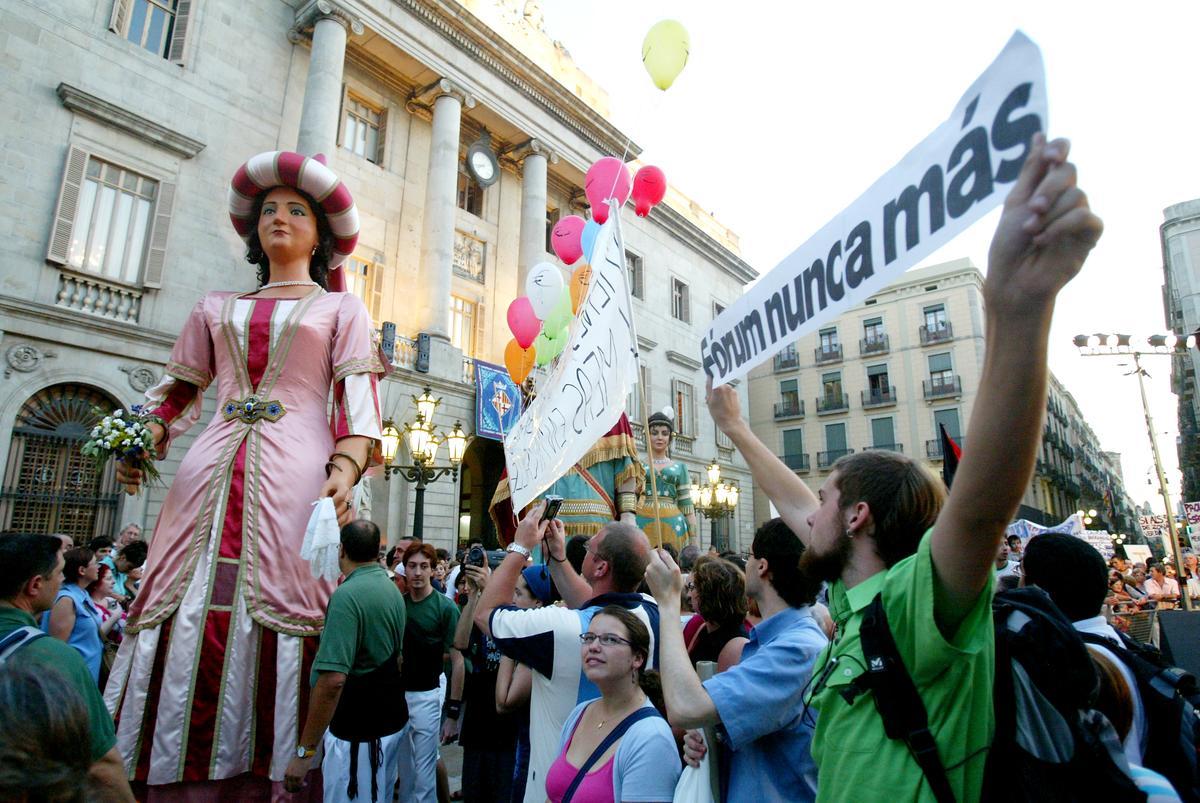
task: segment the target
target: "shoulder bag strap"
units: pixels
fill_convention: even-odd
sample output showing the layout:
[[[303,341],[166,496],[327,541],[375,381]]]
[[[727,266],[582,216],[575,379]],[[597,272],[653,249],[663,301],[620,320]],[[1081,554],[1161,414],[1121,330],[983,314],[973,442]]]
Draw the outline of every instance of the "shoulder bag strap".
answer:
[[[642,707],[629,715],[616,726],[592,753],[580,768],[562,798],[562,803],[569,803],[577,789],[591,768],[612,745],[622,738],[631,726],[644,719],[654,716],[661,716],[657,710],[652,707]]]
[[[954,803],[955,797],[929,727],[926,708],[902,659],[887,621],[881,594],[877,594],[866,611],[860,630],[860,638],[867,669],[861,679],[865,686],[873,691],[873,698],[889,739],[902,739],[922,771],[938,803]]]
[[[32,642],[47,635],[37,628],[32,626],[24,626],[9,633],[0,643],[0,665],[4,664],[18,650]]]

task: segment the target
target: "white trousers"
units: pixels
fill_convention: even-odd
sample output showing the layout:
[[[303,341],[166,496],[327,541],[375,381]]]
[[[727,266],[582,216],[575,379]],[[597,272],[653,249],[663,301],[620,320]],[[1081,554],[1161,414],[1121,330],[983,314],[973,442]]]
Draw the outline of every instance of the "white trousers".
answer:
[[[408,741],[408,726],[400,731],[381,738],[382,759],[375,774],[376,798],[372,801],[372,776],[368,745],[362,742],[358,745],[357,768],[357,795],[352,800],[348,794],[351,759],[351,743],[338,738],[327,732],[324,738],[324,748],[325,756],[321,766],[323,779],[323,798],[326,803],[391,803],[396,778],[401,745]]]
[[[405,692],[409,713],[409,721],[406,731],[408,738],[401,740],[398,763],[400,794],[399,800],[405,803],[437,803],[436,764],[439,757],[441,714],[441,694],[439,688],[427,691]]]

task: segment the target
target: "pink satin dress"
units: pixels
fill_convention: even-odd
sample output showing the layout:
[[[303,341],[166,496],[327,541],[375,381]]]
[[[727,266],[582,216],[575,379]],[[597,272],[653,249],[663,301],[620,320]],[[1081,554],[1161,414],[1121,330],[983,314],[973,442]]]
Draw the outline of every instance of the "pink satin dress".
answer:
[[[381,425],[377,381],[384,370],[372,341],[368,312],[356,296],[316,289],[301,300],[253,299],[226,292],[209,293],[195,306],[174,348],[163,382],[148,393],[149,407],[168,424],[169,444],[200,419],[202,398],[215,380],[217,410],[180,462],[153,531],[142,587],[130,611],[126,634],[104,695],[117,720],[118,747],[134,780],[144,782],[161,798],[277,797],[307,712],[308,676],[333,584],[315,579],[299,552],[313,504],[326,478],[324,466],[340,437],[361,436],[379,440]]]

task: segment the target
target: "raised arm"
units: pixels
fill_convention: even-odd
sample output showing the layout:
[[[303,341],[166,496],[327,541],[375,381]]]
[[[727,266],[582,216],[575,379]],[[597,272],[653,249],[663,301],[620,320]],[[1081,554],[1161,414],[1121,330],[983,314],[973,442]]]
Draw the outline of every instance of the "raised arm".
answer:
[[[992,577],[993,563],[1001,539],[1030,481],[1040,440],[1047,393],[1047,345],[1055,297],[1078,271],[1102,232],[1102,222],[1090,211],[1085,194],[1076,186],[1076,167],[1067,161],[1068,142],[1060,139],[1047,144],[1040,133],[1034,139],[1020,176],[1008,197],[990,249],[988,274],[984,289],[986,309],[986,349],[979,389],[967,434],[966,447],[948,500],[933,530],[931,548],[936,577],[935,606],[937,621],[945,634],[955,631]]]
[[[498,607],[511,604],[513,592],[516,586],[517,578],[526,565],[526,559],[518,552],[508,552],[504,559],[494,571],[484,590],[474,616],[476,625],[487,635],[491,636],[491,614]],[[524,547],[531,551],[542,541],[548,523],[540,520],[546,504],[544,500],[531,508],[520,522],[514,534],[514,543]]]
[[[751,431],[740,410],[740,403],[735,390],[728,385],[712,388],[711,378],[708,382],[706,401],[711,415],[718,428],[727,435],[741,453],[750,469],[755,483],[766,494],[785,523],[805,544],[810,530],[807,517],[819,507],[819,500],[803,481]]]

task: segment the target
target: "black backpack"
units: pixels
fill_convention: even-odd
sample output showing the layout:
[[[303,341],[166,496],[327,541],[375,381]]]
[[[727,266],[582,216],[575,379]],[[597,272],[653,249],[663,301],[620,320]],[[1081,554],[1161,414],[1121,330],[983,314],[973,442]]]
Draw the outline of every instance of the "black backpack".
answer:
[[[1158,649],[1151,645],[1139,642],[1120,632],[1123,649],[1104,637],[1091,634],[1081,634],[1084,640],[1107,648],[1122,661],[1135,677],[1147,720],[1147,740],[1143,757],[1144,765],[1167,777],[1185,803],[1200,803],[1200,688],[1194,675],[1169,663]]]
[[[982,800],[988,802],[1102,800],[1111,803],[1147,800],[1131,778],[1119,739],[1108,720],[1093,708],[1100,680],[1081,636],[1043,591],[1034,587],[996,593],[992,604],[995,639],[995,682],[993,694],[996,729],[986,766]],[[871,691],[889,738],[905,741],[939,803],[952,803],[955,799],[928,726],[927,712],[888,627],[881,595],[875,596],[859,629],[867,669],[858,682]]]

